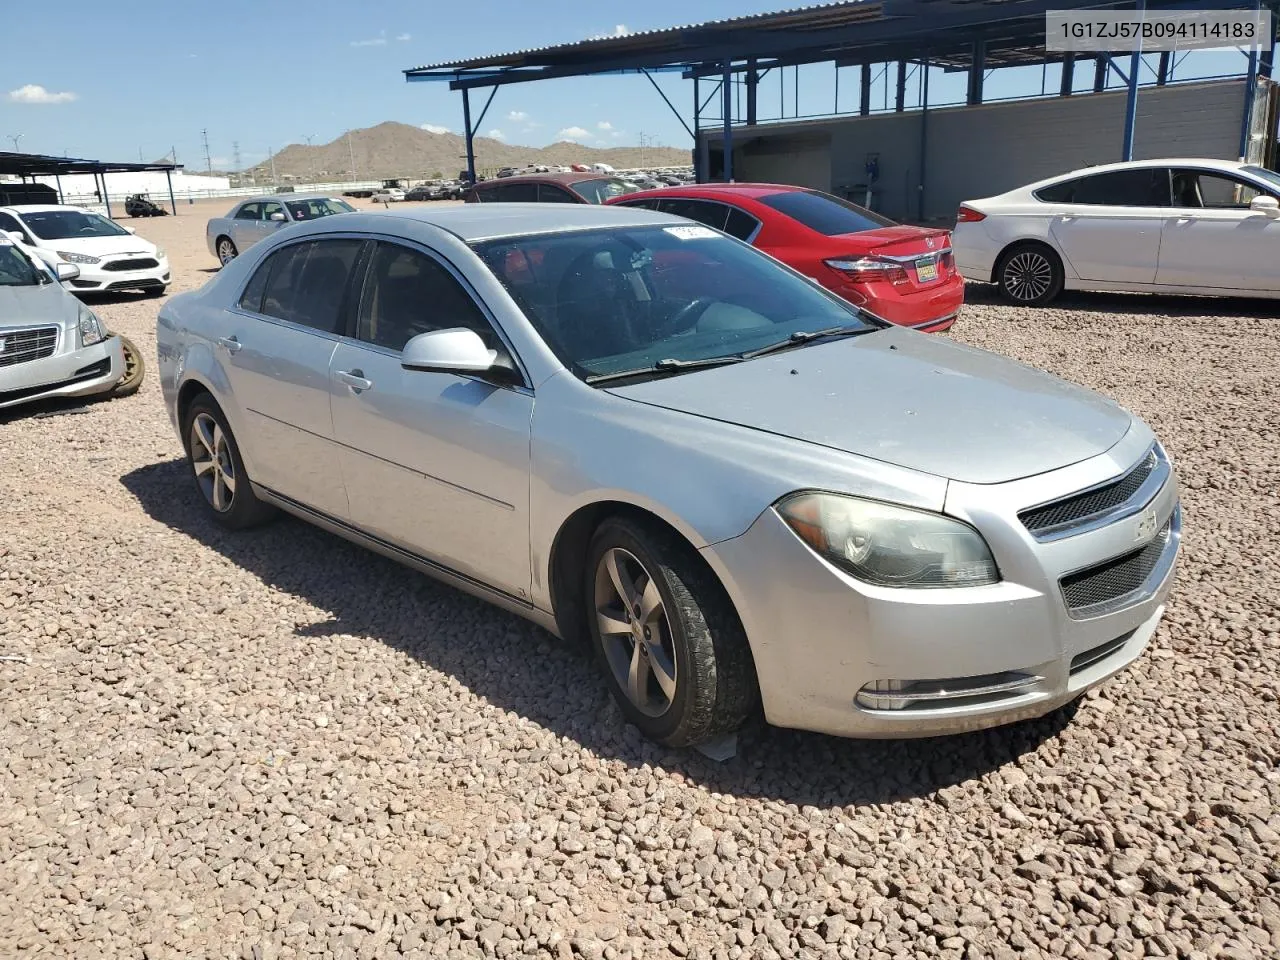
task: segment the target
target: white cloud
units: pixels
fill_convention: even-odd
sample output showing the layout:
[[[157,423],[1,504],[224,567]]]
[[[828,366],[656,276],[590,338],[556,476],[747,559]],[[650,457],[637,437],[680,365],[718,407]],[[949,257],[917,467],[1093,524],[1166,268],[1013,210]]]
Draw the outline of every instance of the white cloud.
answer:
[[[627,26],[622,24],[619,24],[613,27],[612,31],[600,33],[592,35],[589,39],[595,40],[606,39],[614,37],[621,37],[629,35],[631,32]]]
[[[513,122],[522,123],[528,121],[529,116],[525,111],[512,110],[507,114],[507,119]]]
[[[402,33],[397,35],[395,39],[400,42],[410,41],[412,38],[411,34],[407,33]]]
[[[447,126],[439,125],[429,123],[421,124],[421,129],[433,134],[444,134],[452,132]]]
[[[612,124],[607,121],[601,121],[596,124],[597,129],[604,131],[609,131],[613,129]]]
[[[572,126],[561,129],[557,134],[557,138],[561,140],[579,141],[587,139],[590,139],[591,135],[589,131],[579,126]]]
[[[11,102],[31,104],[55,104],[69,102],[78,99],[78,95],[70,91],[58,92],[53,92],[38,84],[28,84],[8,92],[8,98]]]
[[[362,47],[385,46],[388,42],[384,30],[377,38],[352,41],[349,43],[353,47]]]
[[[500,140],[505,139],[505,134],[501,129],[495,128],[488,131],[487,136],[491,138]]]

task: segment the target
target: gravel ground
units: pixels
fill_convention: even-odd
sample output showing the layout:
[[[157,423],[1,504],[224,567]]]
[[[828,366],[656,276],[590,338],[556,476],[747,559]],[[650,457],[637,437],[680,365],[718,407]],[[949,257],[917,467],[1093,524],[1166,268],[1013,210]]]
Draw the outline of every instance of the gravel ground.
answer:
[[[621,720],[588,658],[522,622],[291,519],[247,535],[227,535],[202,519],[152,376],[137,396],[76,411],[68,404],[11,413],[0,421],[0,652],[0,721],[0,956],[55,957],[625,957],[1263,958],[1280,954],[1280,562],[1279,305],[1073,295],[1057,309],[1009,310],[978,286],[954,336],[1017,357],[1112,395],[1152,423],[1178,462],[1185,491],[1186,549],[1167,617],[1147,654],[1127,673],[1045,721],[951,739],[900,743],[856,742],[764,728],[745,733],[737,757],[723,764],[645,744]],[[170,250],[178,290],[201,284],[215,264],[203,248],[203,222],[219,205],[136,226]],[[97,308],[153,358],[156,300],[119,297]]]

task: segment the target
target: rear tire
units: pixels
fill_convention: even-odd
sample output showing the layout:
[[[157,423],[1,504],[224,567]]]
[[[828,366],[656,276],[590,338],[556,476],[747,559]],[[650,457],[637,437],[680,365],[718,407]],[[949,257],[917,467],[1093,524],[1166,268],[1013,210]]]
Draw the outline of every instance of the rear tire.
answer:
[[[225,266],[238,256],[238,251],[233,241],[228,237],[224,236],[220,236],[215,243],[216,254],[221,266]]]
[[[247,529],[265,523],[276,514],[275,508],[258,499],[254,493],[234,437],[222,412],[210,394],[202,393],[192,400],[183,418],[183,440],[196,489],[209,514],[219,525],[234,530]]]
[[[690,546],[659,526],[616,517],[603,521],[590,542],[583,586],[589,635],[612,692],[625,717],[647,737],[672,747],[696,746],[736,731],[760,702],[754,665],[743,627],[724,589]]]
[[[1062,262],[1057,253],[1045,244],[1037,242],[1021,242],[1013,245],[1005,251],[1000,260],[996,272],[996,280],[1003,297],[1010,302],[1025,306],[1040,306],[1048,303],[1058,296],[1064,285],[1064,271]]]
[[[145,365],[142,355],[135,344],[130,340],[122,335],[116,334],[121,341],[125,360],[125,371],[121,378],[111,389],[108,393],[112,399],[131,396],[139,391],[145,377]]]

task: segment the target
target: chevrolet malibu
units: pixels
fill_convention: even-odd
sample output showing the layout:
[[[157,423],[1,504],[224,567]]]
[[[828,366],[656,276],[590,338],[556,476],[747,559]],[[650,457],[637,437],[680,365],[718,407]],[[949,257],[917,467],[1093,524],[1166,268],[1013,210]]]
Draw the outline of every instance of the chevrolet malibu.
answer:
[[[1048,713],[1125,667],[1143,652],[1163,613],[1181,537],[1178,490],[1169,459],[1147,425],[1104,397],[983,351],[878,321],[752,247],[705,226],[651,211],[581,205],[482,205],[345,215],[287,228],[232,262],[200,290],[172,298],[158,314],[162,391],[203,507],[226,528],[252,527],[280,508],[526,617],[560,636],[588,641],[625,716],[648,736],[672,746],[705,743],[730,734],[758,704],[772,724],[866,738],[929,735],[990,726]]]

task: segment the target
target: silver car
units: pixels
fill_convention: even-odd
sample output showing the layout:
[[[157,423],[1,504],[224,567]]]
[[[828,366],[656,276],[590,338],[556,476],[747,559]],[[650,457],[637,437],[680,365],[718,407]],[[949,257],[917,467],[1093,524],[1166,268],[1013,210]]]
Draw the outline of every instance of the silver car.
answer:
[[[281,508],[530,619],[558,635],[591,643],[625,715],[648,736],[672,745],[705,743],[733,731],[758,704],[772,724],[856,737],[933,735],[1044,715],[1125,667],[1144,650],[1162,615],[1181,535],[1178,490],[1168,458],[1148,427],[1108,399],[998,356],[878,322],[767,256],[704,225],[623,207],[485,204],[332,217],[285,231],[232,263],[200,291],[174,297],[160,310],[158,336],[163,394],[205,506],[222,525],[247,528]]]
[[[274,195],[248,199],[237,203],[226,216],[209,219],[206,229],[206,240],[209,251],[224,265],[255,244],[292,223],[305,222],[332,215],[353,212],[355,208],[340,198],[318,195],[289,195],[284,197]]]
[[[0,232],[0,408],[56,397],[80,397],[114,392],[127,370],[121,339],[109,333],[100,319],[61,284],[79,276],[79,268],[65,262],[51,268],[6,235]]]

